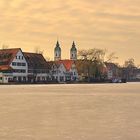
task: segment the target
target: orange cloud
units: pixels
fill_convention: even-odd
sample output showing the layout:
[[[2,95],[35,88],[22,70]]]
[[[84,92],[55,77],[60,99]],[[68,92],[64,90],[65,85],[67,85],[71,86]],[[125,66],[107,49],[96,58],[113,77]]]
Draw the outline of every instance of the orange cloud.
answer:
[[[67,1],[63,0],[29,0],[31,1],[23,0],[0,0],[0,42],[1,44],[5,43],[10,45],[12,47],[20,47],[27,51],[33,51],[36,46],[40,46],[46,55],[53,58],[53,48],[58,37],[61,41],[63,53],[63,58],[69,57],[69,49],[71,46],[73,40],[76,40],[79,49],[88,48],[92,48],[96,47],[108,49],[110,52],[115,51],[119,57],[118,61],[122,63],[122,61],[130,57],[134,57],[139,64],[140,58],[139,54],[140,48],[140,43],[139,39],[140,33],[140,1],[136,0],[119,0],[115,1],[109,0],[76,0],[78,1],[72,0]]]

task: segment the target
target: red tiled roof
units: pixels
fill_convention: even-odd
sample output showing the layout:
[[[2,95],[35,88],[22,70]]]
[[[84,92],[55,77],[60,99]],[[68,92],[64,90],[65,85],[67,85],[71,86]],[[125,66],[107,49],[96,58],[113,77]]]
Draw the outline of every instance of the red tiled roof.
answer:
[[[62,63],[65,67],[68,72],[70,69],[71,69],[74,62],[73,60],[61,60],[56,62],[60,64]]]
[[[0,71],[11,70],[12,68],[10,66],[11,63],[16,56],[16,55],[20,49],[21,48],[13,48],[9,49],[1,49],[0,52]]]
[[[4,66],[0,66],[0,71],[11,70],[13,69],[9,66],[5,65]]]
[[[13,60],[16,56],[16,55],[20,49],[21,48],[15,48],[11,49],[1,49],[0,52],[0,65],[10,65]]]

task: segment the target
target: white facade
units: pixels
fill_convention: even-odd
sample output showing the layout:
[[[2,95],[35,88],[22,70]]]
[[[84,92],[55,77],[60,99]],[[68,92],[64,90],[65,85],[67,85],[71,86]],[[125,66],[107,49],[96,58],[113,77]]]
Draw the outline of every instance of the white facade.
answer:
[[[108,79],[112,79],[113,77],[113,71],[112,70],[108,70],[107,73],[107,77]]]
[[[59,42],[57,40],[56,47],[54,49],[54,60],[56,61],[61,60],[61,50]]]
[[[73,41],[72,47],[70,51],[70,59],[73,60],[77,60],[77,51],[75,43]]]
[[[71,76],[71,81],[78,81],[78,72],[76,68],[76,65],[74,64],[72,64],[72,66],[70,70]]]
[[[52,80],[57,80],[59,82],[65,82],[66,80],[65,76],[66,70],[63,64],[61,62],[60,66],[59,64],[53,64],[51,70],[52,68],[51,72]]]
[[[12,79],[13,77],[14,76],[10,73],[0,73],[0,83],[6,83],[4,84],[9,83],[9,78]]]
[[[51,72],[52,80],[55,80],[59,82],[78,81],[78,74],[75,64],[72,64],[72,66],[68,71],[66,68],[63,63],[57,64],[53,63],[55,64],[53,64],[51,70],[52,68]]]
[[[140,79],[140,74],[139,72],[136,76],[136,79]]]
[[[55,59],[54,57],[55,61],[61,60],[61,50],[55,50],[54,55],[55,53]]]
[[[22,82],[23,81],[27,81],[28,71],[28,66],[25,58],[21,50],[20,49],[11,63],[10,65],[13,70],[13,80]]]
[[[45,81],[49,81],[47,80],[50,79],[50,74],[46,73],[37,73],[36,77],[36,81],[43,81],[41,82]]]
[[[71,51],[70,54],[70,59],[73,60],[77,60],[77,52],[75,51]]]

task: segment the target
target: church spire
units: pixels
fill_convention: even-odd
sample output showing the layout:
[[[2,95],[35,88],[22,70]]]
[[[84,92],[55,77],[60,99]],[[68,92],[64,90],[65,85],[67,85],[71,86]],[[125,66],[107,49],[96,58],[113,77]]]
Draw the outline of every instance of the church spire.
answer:
[[[56,46],[54,50],[54,59],[55,61],[60,60],[61,60],[61,49],[58,39],[56,45]]]
[[[73,60],[77,60],[77,49],[74,41],[73,40],[72,46],[70,52],[70,59]]]

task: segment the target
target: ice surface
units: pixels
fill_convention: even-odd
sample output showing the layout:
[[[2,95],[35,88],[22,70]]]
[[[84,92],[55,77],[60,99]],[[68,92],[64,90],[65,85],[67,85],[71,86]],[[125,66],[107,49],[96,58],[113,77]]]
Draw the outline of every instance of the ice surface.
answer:
[[[128,83],[126,84],[107,84],[65,85],[26,85],[4,86],[0,85],[0,140],[140,140],[140,83]]]

